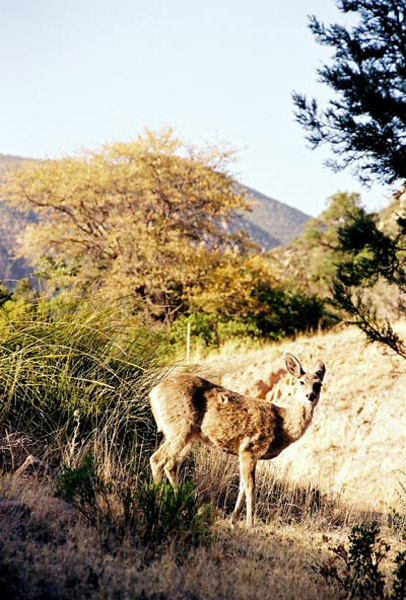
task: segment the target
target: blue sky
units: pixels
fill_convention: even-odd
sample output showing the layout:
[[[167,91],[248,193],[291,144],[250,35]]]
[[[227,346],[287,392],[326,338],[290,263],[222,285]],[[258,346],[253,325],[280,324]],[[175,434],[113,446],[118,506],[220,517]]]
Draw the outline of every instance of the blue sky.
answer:
[[[316,70],[328,56],[328,51],[315,43],[307,25],[307,15],[315,14],[327,23],[344,20],[332,0],[243,0],[39,0],[0,0],[1,13],[0,24],[0,153],[43,158],[71,154],[82,148],[97,148],[101,143],[132,139],[146,127],[154,129],[171,124],[186,139],[197,144],[224,140],[239,149],[235,171],[239,180],[261,192],[313,215],[320,213],[328,196],[339,190],[359,191],[367,207],[374,210],[387,204],[392,189],[377,186],[368,192],[349,172],[334,174],[322,164],[329,155],[328,149],[311,151],[307,146],[302,129],[294,120],[291,92],[295,90],[326,100],[330,91],[317,83]]]

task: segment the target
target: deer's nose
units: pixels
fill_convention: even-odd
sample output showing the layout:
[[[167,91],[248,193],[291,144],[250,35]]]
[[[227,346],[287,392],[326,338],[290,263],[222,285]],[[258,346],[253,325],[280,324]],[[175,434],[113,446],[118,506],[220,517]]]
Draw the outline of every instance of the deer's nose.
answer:
[[[316,397],[316,395],[313,391],[308,393],[307,392],[306,396],[309,401],[314,401]]]

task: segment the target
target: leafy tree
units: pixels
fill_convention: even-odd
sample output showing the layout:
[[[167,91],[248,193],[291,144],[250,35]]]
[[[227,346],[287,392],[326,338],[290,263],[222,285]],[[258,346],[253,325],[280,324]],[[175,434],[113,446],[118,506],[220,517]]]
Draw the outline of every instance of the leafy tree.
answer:
[[[327,142],[338,159],[329,163],[335,170],[352,166],[361,180],[367,182],[377,179],[388,184],[406,176],[406,4],[397,0],[337,0],[337,6],[341,12],[357,18],[356,25],[347,27],[337,24],[326,26],[313,16],[310,20],[310,28],[317,42],[330,48],[333,52],[330,64],[325,64],[318,72],[320,81],[328,86],[335,94],[324,110],[320,110],[316,100],[307,100],[305,96],[297,93],[293,94],[297,120],[307,131],[307,138],[314,148]],[[406,358],[406,346],[394,331],[388,319],[383,317],[376,305],[376,286],[384,282],[386,293],[391,286],[398,296],[399,313],[405,312],[406,270],[405,258],[406,222],[403,211],[385,225],[377,215],[369,215],[361,206],[354,206],[346,220],[338,229],[338,250],[342,253],[332,291],[335,305],[343,310],[349,322],[356,323],[370,339],[381,342]]]
[[[358,325],[371,341],[377,341],[387,346],[406,359],[406,346],[404,342],[394,330],[388,318],[383,318],[376,306],[377,294],[374,294],[374,287],[380,282],[385,282],[386,294],[391,286],[396,290],[398,314],[406,314],[406,218],[403,211],[394,212],[395,219],[384,224],[377,214],[369,214],[359,206],[348,218],[347,222],[338,229],[338,237],[341,250],[345,253],[347,258],[338,264],[337,275],[332,287],[334,304],[346,313],[348,322]]]
[[[345,256],[339,245],[338,236],[338,227],[344,225],[348,214],[361,205],[360,195],[356,193],[338,192],[328,197],[326,203],[326,207],[318,217],[309,220],[302,235],[289,245],[272,251],[272,255],[285,279],[310,294],[316,294],[321,297],[329,296],[332,282],[336,272],[336,266]]]
[[[360,195],[356,193],[338,192],[329,197],[326,202],[326,209],[316,218],[310,220],[303,235],[298,243],[301,251],[308,256],[309,264],[307,276],[314,285],[315,290],[320,294],[326,295],[334,277],[337,263],[345,257],[339,245],[338,232],[339,227],[344,225],[350,212],[361,206]]]
[[[328,143],[338,159],[327,163],[335,169],[341,169],[351,165],[362,181],[377,179],[390,184],[399,178],[406,178],[406,3],[398,0],[337,0],[337,7],[342,13],[358,16],[357,24],[351,27],[335,24],[326,26],[313,15],[310,19],[310,28],[317,42],[332,49],[333,53],[331,64],[325,64],[318,70],[319,80],[336,93],[324,110],[320,109],[316,99],[308,100],[303,94],[293,93],[297,120],[307,131],[307,138],[313,147]]]
[[[209,321],[205,320],[210,330],[217,329],[216,338],[221,341],[231,337],[261,337],[271,339],[279,339],[287,335],[293,335],[300,331],[313,330],[319,326],[324,316],[323,303],[314,295],[305,293],[280,281],[275,275],[270,260],[261,255],[254,255],[246,257],[237,257],[232,261],[225,261],[210,272],[204,280],[200,281],[191,300],[191,307],[198,312],[215,317]]]
[[[159,318],[169,319],[187,303],[196,283],[221,260],[226,250],[231,254],[244,252],[248,247],[247,239],[240,233],[233,233],[227,225],[237,209],[247,208],[248,204],[244,194],[227,170],[234,153],[227,148],[196,148],[181,141],[170,128],[156,133],[147,131],[132,142],[106,145],[98,152],[88,152],[81,156],[25,165],[9,178],[4,194],[11,204],[22,210],[31,209],[40,220],[27,228],[24,243],[25,253],[43,268],[43,273],[49,277],[59,276],[56,284],[70,285],[79,290],[100,290],[107,296],[129,296],[132,306],[142,299],[149,312]]]

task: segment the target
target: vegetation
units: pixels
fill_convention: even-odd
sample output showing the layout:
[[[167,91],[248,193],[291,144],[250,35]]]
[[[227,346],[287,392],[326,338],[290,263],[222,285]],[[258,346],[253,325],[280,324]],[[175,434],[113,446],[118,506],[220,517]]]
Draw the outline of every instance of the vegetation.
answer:
[[[323,66],[319,71],[320,80],[336,92],[336,97],[330,101],[327,109],[320,112],[316,100],[308,101],[303,95],[294,94],[298,120],[308,132],[308,138],[314,147],[327,142],[342,161],[333,163],[334,168],[354,167],[361,180],[371,182],[377,179],[390,183],[406,176],[406,105],[405,100],[406,64],[405,46],[406,34],[406,6],[394,0],[340,0],[337,5],[341,11],[358,17],[358,23],[351,28],[336,24],[326,27],[312,16],[310,27],[318,42],[333,49],[333,64]],[[357,324],[371,340],[380,342],[406,358],[404,343],[394,331],[390,321],[382,318],[375,306],[373,288],[382,281],[385,290],[394,289],[397,296],[399,313],[404,314],[405,270],[404,256],[406,225],[403,209],[396,215],[395,222],[385,228],[378,215],[369,214],[360,206],[350,206],[346,219],[337,230],[338,267],[332,287],[334,304],[346,315],[347,321]]]
[[[248,204],[243,192],[228,173],[227,168],[232,154],[229,149],[208,148],[201,150],[182,142],[170,129],[155,133],[147,131],[133,142],[104,146],[100,152],[89,152],[83,156],[30,164],[11,174],[4,193],[9,202],[21,209],[33,211],[41,220],[29,227],[25,241],[24,253],[43,268],[43,275],[59,287],[68,285],[78,291],[102,291],[106,297],[129,296],[132,308],[142,301],[144,309],[156,317],[170,319],[186,304],[195,284],[217,265],[228,248],[230,257],[245,251],[247,243],[242,233],[230,233],[221,225],[232,218],[236,209],[246,208]]]
[[[318,327],[323,318],[323,305],[315,295],[303,292],[276,276],[271,259],[255,252],[255,247],[244,233],[236,231],[234,221],[237,211],[250,206],[245,192],[227,172],[232,153],[228,148],[198,149],[182,142],[170,128],[156,133],[147,131],[133,142],[104,146],[100,152],[67,159],[27,164],[10,174],[4,192],[9,202],[20,210],[31,210],[37,218],[26,230],[22,252],[37,264],[37,274],[46,281],[48,293],[69,298],[70,294],[87,298],[95,294],[109,301],[120,298],[121,312],[131,318],[136,314],[147,327],[160,328],[171,346],[176,346],[186,319],[204,325],[200,341],[217,344],[224,339],[248,337],[276,339]]]
[[[69,454],[75,455],[85,444],[106,443],[111,454],[120,457],[124,462],[137,460],[135,450],[138,445],[145,445],[145,450],[155,442],[146,395],[150,387],[161,375],[163,364],[152,334],[148,334],[137,322],[124,321],[119,315],[119,304],[102,307],[95,305],[95,300],[72,300],[68,302],[57,297],[51,300],[35,299],[23,302],[17,296],[15,300],[6,300],[0,312],[0,390],[1,395],[0,416],[2,431],[28,438],[35,444],[36,453],[69,458]]]
[[[347,221],[354,210],[362,206],[360,195],[356,193],[338,192],[326,199],[326,207],[317,218],[313,218],[308,221],[304,233],[288,246],[275,249],[271,255],[286,279],[292,285],[296,285],[301,291],[311,295],[315,295],[320,298],[328,299],[331,294],[331,286],[336,273],[337,264],[345,258],[345,253],[339,244],[338,231]]]
[[[386,364],[367,370],[342,349],[342,337],[330,346],[338,381],[331,383],[331,413],[351,407],[359,419],[338,428],[331,420],[328,432],[320,421],[312,458],[303,446],[298,464],[308,483],[294,483],[279,470],[258,469],[257,530],[248,532],[238,526],[232,531],[226,521],[237,495],[238,465],[234,458],[201,448],[191,454],[182,469],[180,489],[151,483],[148,459],[158,440],[146,396],[150,388],[162,378],[184,348],[188,324],[195,344],[211,348],[246,339],[277,341],[320,326],[326,319],[325,301],[333,285],[335,306],[372,339],[385,343],[406,359],[404,343],[388,322],[381,322],[373,302],[375,287],[382,282],[398,291],[400,312],[404,311],[406,220],[402,211],[390,222],[365,211],[357,194],[338,193],[328,198],[326,210],[309,224],[304,235],[278,256],[260,254],[248,238],[235,230],[235,215],[250,206],[245,190],[238,186],[228,170],[234,153],[228,148],[199,148],[183,142],[169,129],[141,134],[134,142],[113,144],[72,158],[27,164],[9,176],[4,192],[13,208],[30,216],[20,251],[35,264],[42,285],[35,289],[24,279],[12,291],[0,288],[0,512],[7,515],[0,530],[0,596],[7,598],[134,598],[139,600],[249,598],[370,598],[400,600],[406,593],[406,555],[399,545],[405,538],[404,487],[389,515],[360,511],[343,499],[362,481],[364,496],[375,496],[365,468],[359,481],[349,473],[353,466],[341,450],[352,436],[355,448],[361,428],[373,441],[372,369],[381,382],[380,392],[385,398],[393,395],[395,366]],[[321,68],[320,78],[338,94],[321,114],[316,102],[295,94],[298,116],[314,146],[328,142],[341,160],[339,166],[356,165],[361,179],[377,177],[390,182],[405,175],[405,9],[394,0],[339,0],[340,10],[359,16],[359,24],[350,29],[336,25],[326,28],[313,17],[310,26],[318,41],[334,49],[334,65]],[[327,469],[346,461],[342,496],[318,486],[313,475],[319,452]],[[16,471],[30,452],[47,466],[46,474]],[[254,382],[267,395],[281,372],[273,370]],[[316,343],[299,340],[309,356],[326,350],[325,336]],[[336,541],[329,561],[322,536]],[[381,415],[382,421],[396,427],[391,415]],[[384,527],[393,550],[379,536]],[[357,338],[357,357],[367,359]],[[343,541],[350,527],[349,546]],[[266,351],[268,367],[273,350]],[[374,518],[380,525],[366,526]],[[217,360],[216,375],[223,369]]]
[[[233,230],[234,216],[250,202],[228,172],[233,153],[227,148],[197,148],[183,142],[170,129],[155,133],[147,131],[133,142],[104,146],[100,151],[40,164],[29,163],[9,177],[5,193],[17,210],[32,211],[33,219],[23,239],[23,252],[34,262],[42,282],[40,292],[23,279],[14,290],[0,289],[0,496],[11,501],[0,508],[11,513],[0,535],[0,595],[18,598],[104,597],[149,599],[182,598],[268,597],[270,581],[275,598],[337,598],[337,590],[349,597],[385,597],[385,581],[390,581],[393,600],[404,596],[405,555],[398,551],[390,576],[386,576],[392,556],[387,545],[379,545],[378,529],[365,530],[359,523],[366,517],[315,482],[301,486],[268,469],[258,473],[258,527],[253,535],[239,529],[231,531],[224,521],[237,497],[237,461],[209,450],[193,452],[182,470],[180,489],[151,483],[148,459],[158,440],[146,396],[184,349],[188,323],[196,346],[217,347],[230,340],[277,340],[319,327],[327,317],[323,303],[334,280],[336,305],[350,313],[351,305],[339,304],[339,293],[357,308],[354,321],[379,334],[369,299],[358,302],[354,287],[374,285],[380,278],[403,289],[403,220],[400,215],[395,229],[383,229],[375,216],[366,214],[357,194],[333,194],[320,217],[311,221],[304,236],[292,246],[295,271],[277,266],[273,255],[260,255],[247,237]],[[340,544],[335,554],[344,561],[344,572],[331,563],[322,574],[316,569],[324,552],[320,535],[342,536],[355,523],[348,550]],[[29,451],[47,464],[47,475],[32,478],[15,473]],[[388,520],[392,536],[404,536],[403,506],[400,502]],[[360,171],[374,173],[369,154]],[[272,372],[268,382],[257,381],[263,392],[274,384]],[[192,461],[194,485],[190,482],[188,467]],[[400,338],[394,338],[399,350],[404,352]],[[386,515],[381,515],[380,526],[387,525]],[[324,29],[313,21],[322,38]],[[362,3],[364,17],[370,4]],[[395,335],[387,326],[384,335]]]
[[[184,348],[186,337],[186,324],[189,323],[195,344],[216,347],[231,339],[240,340],[244,338],[277,340],[287,336],[295,336],[298,332],[315,330],[322,323],[324,316],[323,302],[314,294],[305,294],[296,287],[283,284],[271,273],[267,260],[259,254],[220,265],[210,273],[207,278],[197,284],[191,302],[191,313],[180,316],[169,330],[169,340],[175,347]]]
[[[297,110],[296,114],[298,122],[308,131],[307,138],[314,148],[326,142],[338,158],[328,164],[337,169],[352,166],[362,181],[372,181],[377,178],[389,184],[406,177],[406,111],[405,90],[406,68],[405,42],[406,38],[406,5],[398,0],[337,0],[337,6],[342,13],[353,15],[358,18],[357,24],[352,27],[334,24],[327,27],[314,16],[310,20],[310,28],[317,42],[333,50],[332,64],[327,64],[318,70],[319,80],[330,88],[335,94],[325,110],[320,111],[316,99],[308,101],[304,95],[295,93],[293,97]]]
[[[199,448],[181,472],[182,486],[177,494],[166,485],[151,486],[147,462],[156,436],[142,392],[158,379],[165,361],[153,334],[146,335],[135,318],[124,325],[118,304],[104,305],[95,310],[95,302],[70,304],[58,296],[46,302],[31,293],[31,313],[16,310],[18,295],[3,302],[0,352],[6,353],[1,361],[3,398],[14,397],[16,402],[2,403],[2,422],[1,455],[0,497],[10,500],[11,506],[0,505],[2,511],[9,510],[0,530],[0,589],[4,597],[32,599],[44,597],[133,598],[188,598],[267,597],[271,586],[274,598],[337,598],[337,584],[324,581],[316,567],[326,554],[321,535],[346,536],[347,527],[359,522],[361,515],[336,496],[312,484],[297,485],[274,470],[262,469],[258,474],[258,525],[252,534],[239,525],[231,531],[226,520],[237,496],[238,461],[222,453]],[[50,472],[16,477],[14,473],[29,451],[49,463]],[[109,419],[91,408],[105,405]],[[193,472],[194,489],[189,481]],[[41,381],[47,377],[49,386]]]
[[[349,214],[346,223],[339,227],[338,232],[339,248],[347,257],[338,262],[336,276],[332,287],[334,304],[342,310],[348,322],[358,325],[371,341],[376,341],[390,348],[405,359],[406,351],[403,340],[394,330],[388,317],[384,318],[376,308],[374,294],[367,293],[382,281],[388,290],[392,287],[396,292],[398,314],[405,314],[404,294],[406,290],[406,258],[405,254],[406,222],[402,212],[397,213],[394,220],[384,227],[377,214],[368,214],[363,208],[359,207]]]
[[[345,598],[352,599],[385,600],[403,600],[406,596],[406,552],[398,552],[394,559],[395,565],[392,590],[391,594],[386,594],[385,583],[385,576],[380,567],[391,547],[379,536],[380,532],[379,528],[375,523],[368,527],[354,526],[349,537],[350,544],[348,549],[341,545],[331,549],[337,558],[343,562],[345,571],[341,572],[337,568],[334,561],[324,565],[321,570],[326,579],[336,581],[345,593]]]
[[[142,480],[140,469],[133,478],[127,476],[122,480],[114,482],[105,480],[105,476],[96,465],[91,453],[87,453],[77,467],[65,466],[58,478],[55,492],[56,496],[70,502],[83,516],[90,525],[97,528],[106,541],[115,544],[123,543],[125,536],[130,536],[133,544],[139,548],[148,548],[148,552],[156,552],[171,543],[177,543],[179,555],[193,545],[209,543],[214,516],[211,505],[203,503],[195,493],[193,482],[189,481],[175,490],[168,484],[154,484]]]

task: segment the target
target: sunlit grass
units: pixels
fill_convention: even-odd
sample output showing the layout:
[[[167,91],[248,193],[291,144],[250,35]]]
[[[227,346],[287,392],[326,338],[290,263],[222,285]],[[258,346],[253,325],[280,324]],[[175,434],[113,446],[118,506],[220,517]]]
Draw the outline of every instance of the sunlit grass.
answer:
[[[116,306],[97,306],[92,302],[81,302],[40,304],[29,314],[14,320],[4,318],[0,320],[0,391],[2,398],[0,409],[2,432],[34,439],[39,452],[47,455],[57,452],[66,456],[73,455],[79,447],[90,443],[109,444],[110,453],[124,455],[130,460],[136,446],[151,447],[156,437],[147,400],[148,390],[162,377],[164,360],[153,337],[136,324],[116,316]]]

